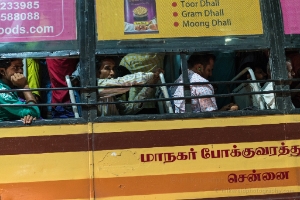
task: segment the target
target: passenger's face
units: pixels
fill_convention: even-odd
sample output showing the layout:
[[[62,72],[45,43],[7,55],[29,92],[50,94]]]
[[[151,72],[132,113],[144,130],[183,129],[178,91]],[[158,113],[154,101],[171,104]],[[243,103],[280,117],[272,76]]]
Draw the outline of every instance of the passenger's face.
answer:
[[[255,73],[256,80],[265,80],[267,76],[267,74],[260,68],[255,68],[254,75]]]
[[[99,78],[102,79],[107,79],[114,78],[115,73],[114,72],[115,62],[112,60],[107,60],[103,61],[99,71],[100,74]]]
[[[23,73],[23,66],[22,59],[17,59],[19,60],[12,61],[10,66],[7,68],[6,69],[2,68],[0,70],[1,76],[2,74],[2,79],[5,79],[10,82],[11,80],[11,76],[12,76],[16,73],[24,74]]]
[[[295,76],[295,74],[293,70],[291,62],[286,62],[286,65],[288,73],[288,78],[291,79]]]
[[[204,67],[203,66],[203,70],[202,74],[200,74],[203,78],[207,79],[212,76],[212,74],[214,66],[214,60],[210,59],[210,63]]]

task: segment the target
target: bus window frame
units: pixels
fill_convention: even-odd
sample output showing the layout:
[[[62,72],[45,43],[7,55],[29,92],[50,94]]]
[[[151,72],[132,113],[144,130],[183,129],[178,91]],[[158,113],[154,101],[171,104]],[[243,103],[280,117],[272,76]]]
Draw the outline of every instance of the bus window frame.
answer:
[[[184,38],[157,39],[101,41],[97,41],[96,20],[95,1],[76,0],[77,30],[77,41],[40,42],[28,44],[36,44],[36,48],[29,49],[25,52],[20,51],[26,43],[0,43],[0,46],[8,47],[0,51],[0,57],[30,57],[35,58],[80,56],[80,64],[83,68],[81,76],[82,87],[96,86],[95,55],[117,55],[138,52],[186,53],[197,52],[228,51],[255,50],[270,49],[272,62],[275,64],[272,70],[272,78],[280,80],[287,78],[287,74],[285,68],[285,60],[284,49],[288,47],[300,47],[300,45],[286,45],[289,40],[285,39],[292,36],[285,36],[283,30],[283,25],[280,2],[279,0],[260,0],[263,29],[263,35],[257,35],[230,36],[214,37]],[[279,108],[275,110],[253,111],[221,112],[207,113],[162,114],[147,116],[125,116],[97,117],[97,106],[84,106],[82,118],[76,119],[53,119],[36,122],[34,124],[42,125],[51,124],[71,124],[91,122],[116,121],[146,120],[169,119],[200,118],[223,117],[236,117],[240,116],[284,114],[291,113],[300,113],[297,109],[291,109],[290,97],[283,95],[275,98]],[[87,104],[92,104],[97,102],[97,91],[83,90],[81,96],[81,101]],[[4,126],[14,124],[13,122],[1,122]],[[282,85],[277,85],[277,89],[287,90]],[[42,50],[42,47],[49,45],[49,49]],[[299,35],[293,36],[300,41]],[[77,42],[77,46],[71,46]],[[277,20],[278,23],[272,23]],[[15,48],[11,47],[15,44]]]

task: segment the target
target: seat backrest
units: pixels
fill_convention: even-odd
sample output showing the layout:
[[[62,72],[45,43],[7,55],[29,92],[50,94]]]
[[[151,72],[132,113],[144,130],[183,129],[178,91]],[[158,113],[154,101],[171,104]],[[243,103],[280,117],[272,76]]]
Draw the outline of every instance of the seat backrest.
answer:
[[[234,100],[237,105],[238,105],[241,110],[250,106],[254,106],[262,110],[266,109],[263,97],[261,94],[254,94],[252,95],[238,96],[234,96]],[[261,87],[260,87],[259,83],[243,83],[233,90],[233,93],[242,93],[257,92],[261,91]],[[248,67],[243,70],[235,77],[230,81],[234,81],[236,80],[244,74],[248,72],[249,72],[251,79],[252,80],[256,80],[253,70],[249,67]]]
[[[246,95],[244,96],[234,96],[234,102],[238,105],[240,109],[244,109],[245,108],[253,106],[252,99],[251,95]],[[236,93],[246,93],[251,92],[250,89],[249,84],[245,83],[242,83],[231,92]]]
[[[167,113],[174,113],[174,112],[171,101],[163,101],[163,104]],[[168,90],[166,86],[160,86],[160,90],[161,89],[163,95],[161,95],[165,98],[170,98],[169,95]],[[161,72],[160,75],[160,79],[162,84],[166,83],[165,80],[164,76]],[[162,110],[162,108],[159,109]],[[161,110],[160,112],[162,112]]]
[[[71,103],[76,103],[74,92],[73,90],[69,90],[69,92]],[[73,105],[72,107],[74,114],[75,118],[79,118],[79,116],[78,109],[76,105]],[[66,75],[65,80],[66,78],[66,82],[69,88],[72,88],[72,85],[69,75]]]

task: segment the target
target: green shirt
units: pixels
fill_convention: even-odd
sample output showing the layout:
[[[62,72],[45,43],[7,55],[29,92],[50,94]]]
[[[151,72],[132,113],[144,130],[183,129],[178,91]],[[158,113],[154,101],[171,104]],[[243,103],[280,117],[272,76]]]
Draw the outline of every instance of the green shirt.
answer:
[[[40,112],[38,107],[37,106],[33,106],[29,107],[27,106],[21,107],[0,107],[0,116],[0,121],[19,120],[25,116],[30,115],[39,118],[40,116]],[[0,93],[0,105],[1,106],[1,104],[25,104],[25,102],[20,101],[16,92],[10,92],[8,93]],[[0,91],[3,90],[10,90],[11,88],[0,80]]]

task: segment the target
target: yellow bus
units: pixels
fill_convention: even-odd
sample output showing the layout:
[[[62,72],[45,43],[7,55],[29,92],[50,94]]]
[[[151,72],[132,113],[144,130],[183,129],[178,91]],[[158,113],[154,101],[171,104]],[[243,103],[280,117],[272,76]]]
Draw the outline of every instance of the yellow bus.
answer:
[[[81,103],[62,104],[82,106],[82,115],[78,118],[38,120],[29,126],[25,126],[19,121],[0,121],[0,200],[11,200],[124,199],[289,199],[299,199],[300,145],[299,125],[300,111],[292,105],[291,94],[299,91],[291,90],[287,84],[286,53],[300,50],[299,0],[112,0],[97,0],[93,1],[75,0],[25,0],[0,0],[0,58],[79,58],[81,67],[81,85],[78,89],[81,94]],[[96,57],[109,55],[118,58],[130,53],[165,53],[165,75],[168,83],[173,83],[178,76],[180,70],[187,71],[187,56],[195,53],[214,52],[221,61],[215,69],[218,77],[210,83],[221,86],[232,83],[237,61],[242,55],[250,53],[269,54],[268,62],[271,66],[271,78],[270,82],[274,82],[275,109],[243,109],[233,112],[167,113],[143,115],[97,116]],[[241,94],[230,92],[224,92],[213,95],[224,101]],[[241,95],[265,94],[271,92],[257,91]],[[191,95],[186,95],[185,99],[191,99]],[[226,75],[230,71],[231,76]]]

